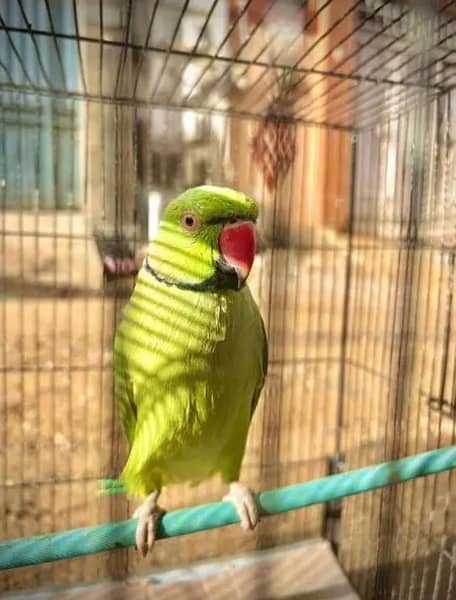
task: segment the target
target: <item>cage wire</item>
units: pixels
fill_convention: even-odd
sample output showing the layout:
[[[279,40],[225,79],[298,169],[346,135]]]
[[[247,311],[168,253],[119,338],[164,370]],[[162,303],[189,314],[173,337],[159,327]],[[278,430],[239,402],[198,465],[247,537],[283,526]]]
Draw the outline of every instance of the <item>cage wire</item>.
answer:
[[[456,362],[454,292],[456,213],[455,163],[456,1],[307,0],[154,0],[5,0],[0,3],[0,78],[1,318],[0,497],[3,540],[127,519],[134,509],[123,497],[97,497],[99,479],[118,475],[127,451],[114,414],[111,385],[113,332],[162,209],[180,190],[203,183],[225,184],[252,194],[260,204],[259,249],[250,283],[266,323],[270,349],[270,374],[252,425],[242,471],[243,480],[257,490],[268,490],[456,444]],[[362,598],[453,598],[456,590],[456,523],[453,470],[266,519],[252,536],[242,537],[236,528],[209,531],[157,543],[151,560],[154,567],[181,565],[203,558],[240,553],[320,536],[329,539],[338,561]],[[0,573],[1,591],[121,576],[141,570],[133,549],[117,551]],[[216,480],[192,489],[172,487],[162,497],[167,510],[221,499],[224,487]]]

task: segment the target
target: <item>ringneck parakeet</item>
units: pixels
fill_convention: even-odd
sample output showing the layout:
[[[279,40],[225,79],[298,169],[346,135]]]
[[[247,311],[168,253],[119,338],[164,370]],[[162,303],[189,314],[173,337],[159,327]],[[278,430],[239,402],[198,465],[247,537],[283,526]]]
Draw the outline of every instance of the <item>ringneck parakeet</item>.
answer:
[[[258,512],[252,492],[238,481],[249,425],[263,385],[267,370],[267,342],[263,322],[246,282],[253,263],[255,252],[255,224],[258,214],[257,204],[247,195],[225,187],[201,186],[186,191],[168,204],[155,239],[150,243],[147,256],[139,272],[134,290],[116,332],[114,348],[114,387],[118,413],[130,447],[128,459],[119,478],[129,495],[147,498],[134,515],[139,518],[136,539],[137,548],[144,556],[153,545],[160,511],[157,501],[161,488],[177,482],[197,483],[217,473],[231,486],[227,498],[235,504],[244,528],[253,528],[258,520]]]

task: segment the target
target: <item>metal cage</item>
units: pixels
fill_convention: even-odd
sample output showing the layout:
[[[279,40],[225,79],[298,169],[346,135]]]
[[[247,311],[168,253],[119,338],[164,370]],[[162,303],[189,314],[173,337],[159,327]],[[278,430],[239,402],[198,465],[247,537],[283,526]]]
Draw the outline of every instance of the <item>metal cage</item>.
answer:
[[[123,498],[96,496],[99,479],[117,474],[126,449],[114,414],[111,392],[112,338],[119,313],[131,289],[135,271],[164,204],[183,188],[206,182],[224,184],[252,193],[261,206],[260,246],[250,284],[266,322],[270,348],[270,374],[251,429],[243,470],[243,479],[257,489],[267,489],[456,444],[455,244],[456,236],[456,94],[456,1],[306,0],[1,0],[0,5],[0,340],[1,399],[0,406],[0,513],[2,538],[7,539],[126,518],[132,509]],[[456,524],[454,472],[449,472],[265,520],[248,539],[232,528],[159,543],[154,551],[153,566],[169,566],[321,536],[329,539],[339,563],[362,598],[452,599],[456,593]],[[1,573],[0,590],[13,590],[121,576],[139,570],[133,550],[118,550],[98,556]],[[166,493],[167,509],[221,498],[221,484],[213,480],[195,489],[170,488]],[[116,260],[128,258],[131,271],[118,273]]]

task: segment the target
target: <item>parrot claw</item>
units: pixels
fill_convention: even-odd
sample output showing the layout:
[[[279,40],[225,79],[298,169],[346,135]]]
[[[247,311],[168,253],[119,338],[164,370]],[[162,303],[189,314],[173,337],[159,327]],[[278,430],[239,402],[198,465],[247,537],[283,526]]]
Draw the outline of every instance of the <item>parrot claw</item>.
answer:
[[[149,496],[142,505],[138,507],[132,517],[138,519],[138,523],[136,531],[136,549],[143,558],[151,551],[157,536],[159,521],[164,512],[156,503],[159,494],[154,493]]]
[[[236,509],[240,518],[242,528],[246,531],[253,530],[259,521],[259,509],[253,492],[248,488],[238,482],[230,483],[230,493],[224,497],[223,500],[232,503]]]

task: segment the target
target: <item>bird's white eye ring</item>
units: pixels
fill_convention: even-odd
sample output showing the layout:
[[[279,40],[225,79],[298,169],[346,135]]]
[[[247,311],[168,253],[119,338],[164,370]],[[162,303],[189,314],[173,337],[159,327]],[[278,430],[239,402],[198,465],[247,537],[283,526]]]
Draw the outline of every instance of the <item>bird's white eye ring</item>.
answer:
[[[191,212],[185,212],[181,218],[181,225],[184,230],[191,232],[197,231],[200,226],[200,219],[195,213]]]

